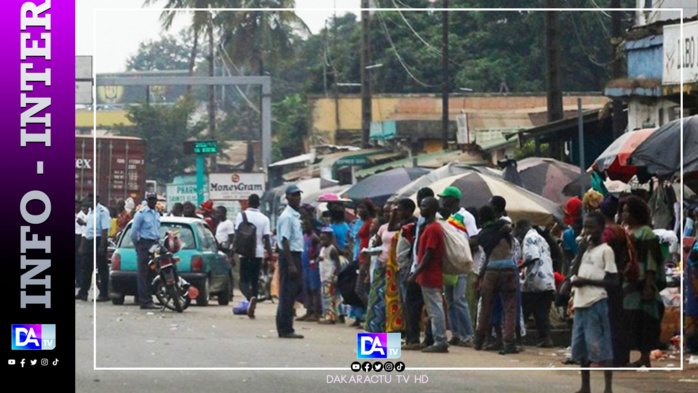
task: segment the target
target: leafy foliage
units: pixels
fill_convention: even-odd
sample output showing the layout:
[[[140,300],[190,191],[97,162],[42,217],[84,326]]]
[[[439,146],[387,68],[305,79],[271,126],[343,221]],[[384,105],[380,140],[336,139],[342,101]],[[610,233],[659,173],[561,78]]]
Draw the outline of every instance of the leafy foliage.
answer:
[[[136,53],[127,59],[126,64],[127,71],[154,71],[177,70],[186,70],[190,61],[192,33],[187,30],[181,30],[177,36],[169,35],[163,35],[159,41],[151,40],[143,42],[140,44]],[[197,62],[204,61],[199,55]]]
[[[357,15],[349,13],[328,19],[326,28],[312,35],[293,12],[267,11],[211,12],[190,12],[195,43],[198,32],[204,33],[210,19],[215,27],[216,44],[220,55],[233,75],[252,75],[267,74],[272,77],[273,125],[275,159],[291,156],[303,152],[302,137],[307,135],[309,110],[303,100],[309,95],[359,94],[361,88],[343,85],[360,83],[361,24]],[[468,88],[481,93],[507,91],[513,93],[542,92],[546,89],[545,13],[541,11],[500,11],[478,12],[451,11],[449,17],[450,91]],[[443,80],[441,52],[442,16],[440,12],[395,11],[372,12],[370,34],[372,63],[384,65],[371,71],[374,94],[439,94]],[[610,44],[610,17],[608,12],[592,11],[596,7],[610,8],[611,0],[596,0],[592,3],[581,0],[557,0],[557,8],[588,8],[588,12],[572,11],[558,13],[561,55],[562,88],[566,91],[601,91],[610,78],[610,62],[617,57]],[[226,99],[220,106],[228,116],[217,126],[219,138],[258,139],[261,126],[259,111],[260,91],[256,87],[226,88]],[[289,8],[295,5],[294,0],[216,0],[204,3],[213,7]],[[510,0],[450,0],[450,8],[519,8],[522,2]],[[425,0],[380,0],[373,3],[380,8],[422,8],[429,5]],[[203,0],[160,0],[170,7],[201,6]],[[632,25],[633,13],[623,11],[622,26],[624,31]],[[170,26],[175,13],[168,10],[162,14],[163,27]],[[546,0],[531,0],[524,5],[531,8],[542,8],[548,4]],[[621,7],[635,8],[634,0],[622,0]],[[178,67],[182,64],[186,51],[177,52]],[[166,58],[175,51],[162,49],[159,55]],[[146,0],[146,5],[159,1]]]
[[[276,161],[286,157],[290,157],[302,154],[304,150],[303,142],[310,126],[308,121],[310,114],[308,106],[305,99],[299,94],[295,94],[287,97],[279,103],[274,104],[273,111],[276,117],[284,120],[275,123],[275,138],[272,147],[277,146],[277,157],[273,157]]]
[[[174,176],[182,174],[186,168],[194,164],[194,157],[183,154],[183,142],[199,133],[203,127],[199,124],[191,124],[191,118],[196,108],[196,101],[190,97],[186,96],[172,106],[160,105],[132,105],[128,107],[127,118],[135,125],[128,127],[121,125],[115,130],[121,135],[138,137],[147,141],[146,158],[146,177],[164,183],[172,181]]]

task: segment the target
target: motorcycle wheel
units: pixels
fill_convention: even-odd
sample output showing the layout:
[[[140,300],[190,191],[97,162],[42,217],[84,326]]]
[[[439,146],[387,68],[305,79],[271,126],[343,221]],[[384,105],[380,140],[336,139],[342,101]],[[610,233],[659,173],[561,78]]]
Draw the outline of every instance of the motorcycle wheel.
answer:
[[[182,313],[184,309],[188,307],[190,301],[186,294],[178,294],[177,286],[173,285],[167,286],[161,279],[156,282],[155,295],[161,305],[171,310]]]
[[[180,313],[184,311],[183,304],[183,300],[181,296],[179,294],[176,286],[174,285],[168,285],[167,290],[169,297],[172,301],[172,305],[174,306],[174,310]]]

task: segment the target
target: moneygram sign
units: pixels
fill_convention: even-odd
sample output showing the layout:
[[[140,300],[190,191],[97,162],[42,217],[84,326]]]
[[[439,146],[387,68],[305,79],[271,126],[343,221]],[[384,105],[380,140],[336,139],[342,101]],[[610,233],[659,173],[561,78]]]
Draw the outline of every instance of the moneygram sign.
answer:
[[[258,173],[234,173],[222,174],[209,174],[209,197],[213,200],[247,200],[251,194],[256,194],[261,197],[265,190],[265,183],[264,174]]]

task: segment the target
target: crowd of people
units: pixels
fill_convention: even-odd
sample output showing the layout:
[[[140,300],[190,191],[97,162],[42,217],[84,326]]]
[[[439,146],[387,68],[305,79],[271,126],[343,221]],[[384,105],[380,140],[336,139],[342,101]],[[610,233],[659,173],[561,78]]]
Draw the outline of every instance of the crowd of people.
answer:
[[[458,188],[449,187],[437,195],[429,187],[418,190],[416,201],[404,198],[380,207],[365,199],[354,206],[355,219],[348,223],[347,205],[342,201],[330,202],[322,215],[310,204],[301,204],[301,190],[293,184],[286,189],[287,208],[279,215],[277,228],[272,232],[268,218],[259,211],[259,196],[253,194],[248,201],[249,208],[230,221],[225,207],[206,202],[197,209],[193,203],[175,204],[167,215],[201,218],[207,222],[223,251],[240,254],[240,288],[248,303],[245,311],[252,319],[261,290],[259,280],[266,278],[272,256],[278,254],[278,303],[276,322],[279,338],[304,338],[294,330],[294,321],[331,325],[350,323],[354,327],[372,333],[402,333],[403,349],[446,354],[450,345],[496,351],[503,355],[518,353],[534,325],[538,347],[571,346],[571,357],[564,363],[595,367],[651,367],[650,352],[660,347],[659,338],[665,306],[660,293],[667,285],[665,265],[672,257],[662,252],[660,232],[672,226],[689,239],[694,237],[693,221],[698,212],[698,201],[687,200],[684,225],[666,222],[659,228],[647,198],[636,195],[615,196],[591,190],[581,198],[571,198],[565,206],[565,220],[542,228],[523,218],[513,223],[507,212],[505,199],[495,195],[485,207],[465,209],[467,198]],[[95,214],[91,198],[76,204],[76,299],[86,300],[92,273],[92,246],[96,246],[98,276],[108,277],[105,240],[123,230],[132,217],[126,202],[120,202],[112,212],[97,201]],[[686,301],[686,349],[698,351],[696,330],[698,281],[698,243],[686,249],[684,297]],[[449,230],[462,235],[473,264],[459,274],[443,273]],[[153,220],[165,214],[152,197],[133,210],[140,225],[135,245],[156,240]],[[551,314],[571,324],[571,342],[561,342],[552,335]],[[98,301],[107,300],[107,281],[98,279]],[[305,315],[296,317],[297,303],[304,305]],[[247,236],[249,251],[239,241]],[[251,224],[253,229],[248,235],[243,227]],[[146,295],[141,307],[149,308]],[[633,349],[641,355],[631,360]],[[582,379],[588,388],[588,372]],[[608,387],[612,375],[606,373]]]
[[[517,353],[522,350],[523,337],[532,333],[525,328],[535,326],[538,347],[571,346],[573,354],[565,363],[596,367],[651,367],[650,351],[660,348],[659,337],[665,305],[659,293],[667,286],[664,264],[672,258],[662,253],[660,238],[653,227],[653,213],[647,200],[637,195],[616,196],[591,190],[582,198],[571,198],[565,207],[565,220],[542,228],[524,219],[513,222],[508,215],[504,198],[495,195],[486,207],[463,209],[466,198],[457,187],[449,187],[436,196],[430,188],[419,189],[416,205],[410,198],[379,206],[366,199],[355,206],[356,220],[346,223],[345,205],[341,202],[328,203],[328,212],[318,215],[312,206],[300,204],[300,190],[292,186],[287,189],[288,206],[279,219],[278,238],[280,243],[281,295],[277,322],[280,337],[303,338],[293,330],[293,300],[304,302],[306,313],[295,320],[331,325],[345,322],[345,318],[353,319],[352,326],[372,333],[399,332],[404,336],[403,350],[446,353],[450,346],[471,347],[475,350],[495,350],[504,355]],[[456,228],[468,242],[473,262],[470,272],[456,275],[443,273],[446,237],[444,224]],[[557,315],[571,323],[571,342],[556,342],[551,332],[550,315]],[[695,269],[695,249],[689,264]],[[639,358],[631,359],[632,350],[639,351]],[[583,382],[588,385],[588,373]]]

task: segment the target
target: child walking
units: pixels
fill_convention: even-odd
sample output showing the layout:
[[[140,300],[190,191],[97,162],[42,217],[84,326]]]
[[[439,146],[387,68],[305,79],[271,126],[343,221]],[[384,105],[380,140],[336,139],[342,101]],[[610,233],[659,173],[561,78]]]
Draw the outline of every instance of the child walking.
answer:
[[[598,212],[593,212],[588,215],[584,221],[584,232],[585,236],[581,246],[583,251],[573,267],[570,282],[574,289],[574,319],[572,335],[572,359],[584,367],[611,367],[613,358],[612,345],[607,297],[607,289],[618,285],[619,281],[617,267],[615,263],[613,250],[601,240],[605,224],[605,218]],[[590,371],[582,371],[582,386],[578,393],[590,393]],[[605,393],[612,393],[612,371],[604,371],[605,383]]]
[[[321,324],[335,324],[339,316],[338,309],[340,296],[337,290],[337,282],[340,269],[340,258],[339,253],[334,243],[334,233],[331,227],[324,227],[321,232],[320,236],[320,240],[322,247],[318,259],[318,264],[320,268],[322,310],[323,314],[322,319],[318,322]]]

